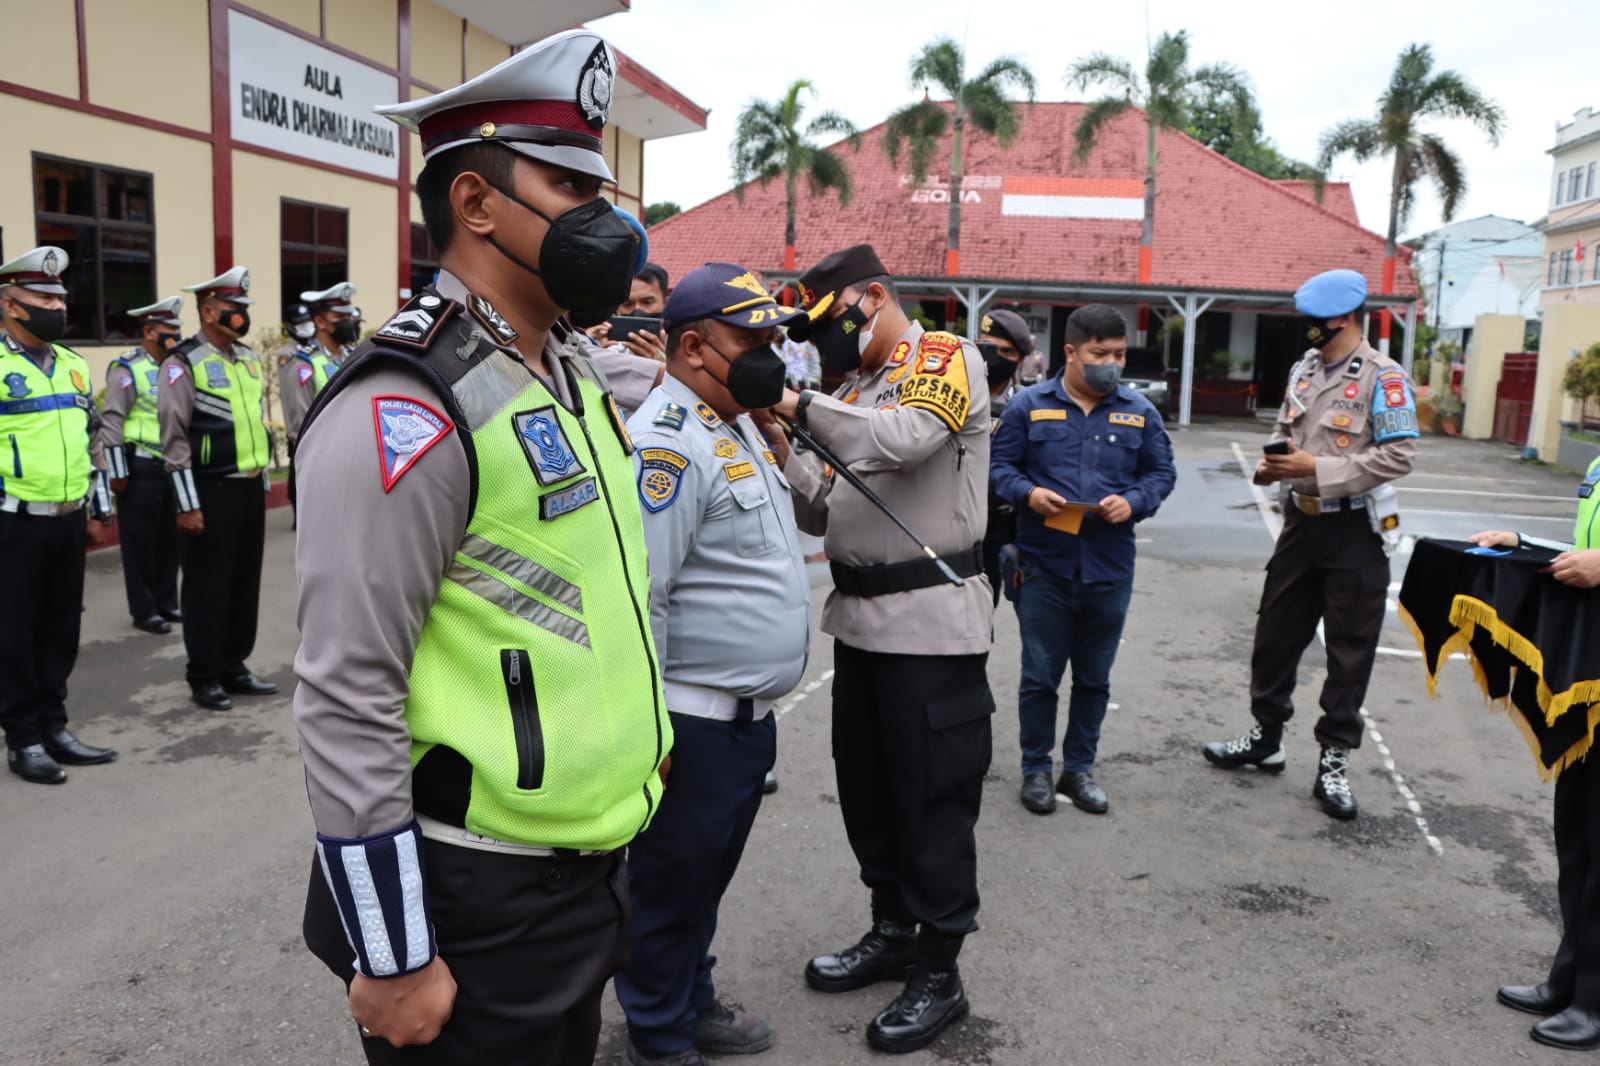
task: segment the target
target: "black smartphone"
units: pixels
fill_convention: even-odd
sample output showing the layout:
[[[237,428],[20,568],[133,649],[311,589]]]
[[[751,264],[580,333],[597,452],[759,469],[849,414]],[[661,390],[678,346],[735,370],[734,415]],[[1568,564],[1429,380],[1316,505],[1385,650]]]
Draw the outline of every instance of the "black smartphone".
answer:
[[[615,315],[608,319],[609,327],[608,340],[619,343],[624,340],[632,333],[650,332],[655,333],[661,330],[662,318],[657,316]]]
[[[1290,451],[1290,442],[1286,439],[1269,442],[1263,445],[1263,453],[1266,455],[1287,455]]]

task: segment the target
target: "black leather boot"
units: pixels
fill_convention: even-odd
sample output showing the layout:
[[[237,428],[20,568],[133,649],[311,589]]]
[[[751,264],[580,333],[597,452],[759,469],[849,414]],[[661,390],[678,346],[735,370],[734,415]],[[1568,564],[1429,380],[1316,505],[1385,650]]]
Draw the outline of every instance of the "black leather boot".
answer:
[[[1547,1046],[1575,1050],[1592,1050],[1600,1047],[1600,1013],[1573,1005],[1535,1024],[1530,1031],[1532,1039]]]
[[[856,990],[880,981],[903,981],[915,958],[916,946],[916,929],[914,925],[879,919],[857,943],[836,953],[812,958],[805,968],[805,980],[812,989],[830,993]]]
[[[1258,721],[1244,736],[1232,740],[1207,743],[1203,748],[1203,755],[1209,762],[1223,769],[1236,769],[1252,764],[1264,773],[1280,773],[1284,769],[1286,761],[1281,742],[1281,730],[1274,736],[1266,736]]]
[[[1341,747],[1322,746],[1317,779],[1312,792],[1313,797],[1320,801],[1323,811],[1331,817],[1341,820],[1351,820],[1358,816],[1358,808],[1350,788],[1348,776],[1349,750]]]
[[[1536,985],[1507,985],[1499,987],[1496,997],[1501,1004],[1523,1012],[1547,1016],[1558,1013],[1570,1005],[1572,998],[1570,992],[1564,994],[1547,982]]]
[[[970,1010],[957,969],[935,970],[919,965],[911,973],[904,988],[870,1024],[867,1031],[868,1042],[874,1048],[885,1052],[899,1054],[915,1051],[933,1042],[945,1028],[964,1019]]]

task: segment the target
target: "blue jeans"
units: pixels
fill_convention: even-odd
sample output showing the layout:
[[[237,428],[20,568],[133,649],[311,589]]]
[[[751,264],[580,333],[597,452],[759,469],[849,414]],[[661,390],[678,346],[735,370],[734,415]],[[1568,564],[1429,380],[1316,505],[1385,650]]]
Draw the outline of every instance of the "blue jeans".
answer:
[[[1072,667],[1072,681],[1062,765],[1064,772],[1092,771],[1110,693],[1110,675],[1131,598],[1132,577],[1110,582],[1066,581],[1046,571],[1033,560],[1024,561],[1025,579],[1015,606],[1021,632],[1022,647],[1019,712],[1022,773],[1051,772],[1060,685],[1069,659]]]

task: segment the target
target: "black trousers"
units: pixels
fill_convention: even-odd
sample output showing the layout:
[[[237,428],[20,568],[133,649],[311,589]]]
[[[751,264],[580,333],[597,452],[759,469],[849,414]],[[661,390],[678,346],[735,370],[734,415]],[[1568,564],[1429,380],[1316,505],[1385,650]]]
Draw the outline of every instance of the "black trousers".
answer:
[[[66,724],[67,682],[78,656],[84,589],[87,515],[81,510],[68,516],[46,517],[0,512],[0,556],[7,570],[4,596],[0,600],[0,722],[9,748],[15,749],[35,744]]]
[[[198,537],[181,536],[180,549],[183,573],[182,602],[184,639],[188,657],[186,676],[190,682],[214,681],[243,674],[256,639],[260,580],[264,543],[265,500],[261,478],[195,478],[206,530]]]
[[[762,799],[765,774],[775,765],[776,719],[770,712],[759,721],[738,723],[671,713],[674,735],[671,776],[659,807],[648,829],[631,843],[628,858],[632,913],[629,968],[616,976],[615,991],[626,1015],[633,1045],[648,1058],[666,1058],[694,1047],[693,1032],[698,1017],[716,998],[712,972],[717,959],[708,952],[716,932],[720,903],[738,867]]]
[[[1362,742],[1363,723],[1359,713],[1369,682],[1384,617],[1390,570],[1381,538],[1372,531],[1365,510],[1314,516],[1290,510],[1266,570],[1251,662],[1251,702],[1253,716],[1267,729],[1280,729],[1293,715],[1292,695],[1302,654],[1315,637],[1317,622],[1322,621],[1327,653],[1327,675],[1319,701],[1323,713],[1314,730],[1320,744],[1354,749]]]
[[[496,854],[423,840],[424,878],[440,956],[450,968],[458,989],[451,1018],[432,1045],[397,1049],[381,1038],[362,1038],[363,1050],[370,1066],[592,1066],[601,1026],[601,997],[606,980],[627,964],[627,871],[621,852],[595,857],[543,858]],[[309,949],[348,986],[354,977],[353,954],[319,864],[314,858],[304,918],[304,936]]]
[[[978,906],[975,835],[984,778],[992,756],[991,717],[995,708],[985,672],[987,655],[933,656],[874,653],[836,641],[833,689],[832,742],[842,817],[864,882],[872,892],[874,918],[921,924],[925,952],[939,952],[938,943],[948,944],[949,958],[929,958],[932,963],[953,963],[960,937],[975,929]]]
[[[135,457],[128,460],[129,473],[128,486],[117,502],[118,529],[125,588],[130,615],[136,620],[178,609],[179,534],[175,525],[176,510],[172,485],[161,460]]]
[[[1562,922],[1562,936],[1549,973],[1548,982],[1561,992],[1571,992],[1573,1003],[1591,1011],[1600,1011],[1600,767],[1586,758],[1571,765],[1557,779],[1554,791],[1554,836],[1558,862],[1558,896]],[[1586,713],[1581,707],[1570,713]]]

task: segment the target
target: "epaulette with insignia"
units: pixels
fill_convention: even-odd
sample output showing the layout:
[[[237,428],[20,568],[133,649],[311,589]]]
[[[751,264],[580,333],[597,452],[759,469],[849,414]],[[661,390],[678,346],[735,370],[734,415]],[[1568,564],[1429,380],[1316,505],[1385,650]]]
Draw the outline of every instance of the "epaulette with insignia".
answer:
[[[453,315],[461,310],[462,305],[425,290],[415,296],[383,325],[373,336],[374,343],[403,346],[418,351],[426,351],[439,328]]]
[[[721,425],[721,419],[709,405],[703,402],[698,402],[693,409],[695,414],[708,428],[715,428]]]
[[[686,408],[675,402],[668,402],[655,416],[652,421],[652,425],[665,427],[674,430],[681,430],[688,412]]]

